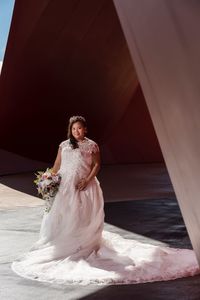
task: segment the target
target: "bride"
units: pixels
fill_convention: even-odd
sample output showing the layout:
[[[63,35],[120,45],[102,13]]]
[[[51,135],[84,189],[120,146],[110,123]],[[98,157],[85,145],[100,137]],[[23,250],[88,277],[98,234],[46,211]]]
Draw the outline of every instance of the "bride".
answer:
[[[137,241],[125,239],[118,235],[104,230],[104,211],[103,207],[104,203],[102,191],[99,182],[96,177],[100,167],[100,156],[98,144],[86,137],[87,130],[85,118],[78,116],[74,116],[69,119],[68,132],[68,139],[60,143],[57,155],[52,172],[61,174],[62,179],[52,207],[49,213],[44,213],[38,241],[33,245],[29,251],[12,263],[12,269],[21,276],[34,280],[67,284],[117,284],[134,283],[167,280],[194,275],[200,272],[194,251],[185,249],[177,249],[141,243]]]

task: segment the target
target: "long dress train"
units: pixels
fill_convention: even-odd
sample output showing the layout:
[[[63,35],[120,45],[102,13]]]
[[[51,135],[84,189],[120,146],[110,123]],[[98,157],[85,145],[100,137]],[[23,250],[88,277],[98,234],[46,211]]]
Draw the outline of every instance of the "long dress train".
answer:
[[[69,140],[64,141],[58,146],[62,149],[61,156],[61,164],[59,172],[62,177],[61,182],[52,207],[49,213],[44,213],[38,241],[34,244],[30,250],[12,263],[12,268],[17,274],[34,280],[67,284],[118,284],[148,282],[153,281],[167,280],[194,275],[199,273],[199,267],[195,256],[194,251],[186,249],[178,249],[141,243],[137,241],[123,238],[119,235],[103,230],[104,220],[104,204],[102,191],[99,183],[96,177],[91,181],[85,190],[79,191],[76,186],[80,179],[85,177],[90,171],[92,160],[92,152],[98,151],[98,145],[90,139],[86,138],[78,144],[80,148],[72,149]]]

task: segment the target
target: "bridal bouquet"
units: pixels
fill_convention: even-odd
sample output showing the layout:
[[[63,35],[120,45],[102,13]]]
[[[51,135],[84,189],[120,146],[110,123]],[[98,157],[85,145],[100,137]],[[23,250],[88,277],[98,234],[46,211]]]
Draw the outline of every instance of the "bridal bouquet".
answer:
[[[45,212],[49,212],[53,203],[55,196],[58,190],[60,184],[61,178],[60,174],[53,175],[51,171],[53,170],[48,168],[47,167],[46,171],[39,171],[34,175],[36,175],[36,179],[34,181],[37,187],[38,194],[41,195],[42,199],[45,200]]]

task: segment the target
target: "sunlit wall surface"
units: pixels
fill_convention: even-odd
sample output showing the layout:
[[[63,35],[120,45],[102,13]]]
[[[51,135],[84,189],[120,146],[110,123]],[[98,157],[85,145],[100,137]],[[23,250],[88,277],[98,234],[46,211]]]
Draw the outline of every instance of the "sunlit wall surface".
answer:
[[[2,63],[6,47],[10,26],[14,5],[15,0],[0,0],[0,69],[1,71]]]

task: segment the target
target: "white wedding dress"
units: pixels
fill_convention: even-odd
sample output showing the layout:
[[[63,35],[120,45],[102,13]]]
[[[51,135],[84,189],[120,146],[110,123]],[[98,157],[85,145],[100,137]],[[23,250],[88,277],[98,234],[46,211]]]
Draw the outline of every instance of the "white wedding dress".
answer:
[[[28,252],[12,263],[12,269],[21,276],[35,280],[65,284],[121,284],[168,280],[186,276],[190,276],[199,273],[199,269],[195,255],[192,250],[182,249],[177,249],[141,243],[137,241],[123,238],[119,235],[103,230],[104,220],[104,204],[102,191],[96,177],[89,184],[85,190],[80,191],[76,189],[76,184],[90,172],[92,160],[91,153],[99,150],[97,144],[86,137],[83,142],[78,142],[79,148],[72,149],[68,140],[64,141],[59,145],[62,149],[61,156],[61,166],[58,172],[62,175],[62,179],[52,207],[49,213],[45,213],[42,221],[39,239]]]

